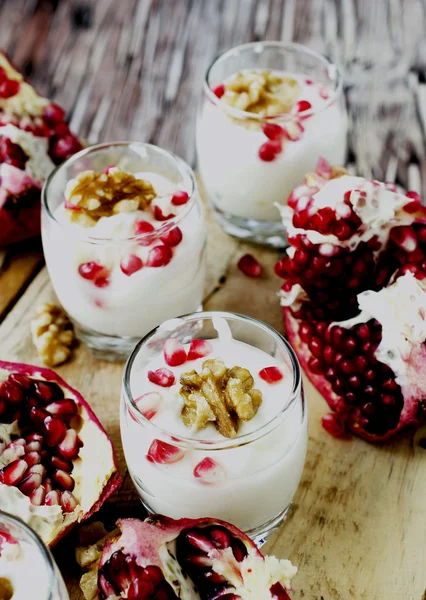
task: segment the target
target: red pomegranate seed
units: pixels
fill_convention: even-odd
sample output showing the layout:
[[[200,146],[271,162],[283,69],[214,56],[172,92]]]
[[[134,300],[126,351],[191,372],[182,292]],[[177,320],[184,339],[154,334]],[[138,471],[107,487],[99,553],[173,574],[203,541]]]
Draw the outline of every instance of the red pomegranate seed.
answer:
[[[71,472],[73,470],[73,466],[72,462],[66,460],[58,456],[52,456],[51,459],[51,464],[55,469],[59,469],[67,472]]]
[[[309,368],[314,374],[318,374],[322,373],[324,369],[323,364],[318,358],[312,357],[308,360]]]
[[[282,372],[279,368],[275,366],[270,366],[272,367],[267,367],[259,371],[259,375],[263,380],[269,384],[273,384],[278,382],[282,380],[284,376]]]
[[[81,277],[85,279],[91,280],[95,280],[104,272],[104,267],[98,263],[92,261],[85,263],[79,265],[78,271]]]
[[[46,478],[43,483],[44,488],[45,486],[46,494],[52,491],[52,482],[50,478]]]
[[[31,496],[29,495],[42,484],[42,476],[37,473],[33,473],[28,475],[23,479],[19,485],[19,488],[22,493],[27,496]]]
[[[162,396],[156,392],[149,392],[139,397],[135,402],[139,410],[144,417],[149,420],[153,419],[159,411],[161,407],[163,400]]]
[[[153,383],[162,387],[171,387],[175,382],[175,377],[172,371],[168,369],[164,368],[160,368],[155,371],[148,371],[148,379]]]
[[[166,221],[176,216],[172,213],[166,214],[164,213],[162,208],[161,208],[157,205],[155,205],[153,211],[154,209],[154,218],[158,221]]]
[[[107,277],[102,277],[100,278],[95,280],[95,286],[99,288],[104,288],[108,286],[110,282],[110,279]]]
[[[147,266],[152,267],[162,267],[167,265],[171,260],[173,256],[172,250],[166,245],[153,247],[149,252],[147,262]]]
[[[194,477],[200,480],[201,483],[208,485],[217,483],[224,480],[226,477],[226,473],[224,467],[216,461],[209,457],[206,457],[196,465],[193,471]]]
[[[49,382],[38,381],[33,383],[35,394],[39,400],[46,404],[56,400],[64,398],[64,394],[61,388],[55,383]]]
[[[185,534],[188,541],[196,548],[207,554],[214,550],[214,546],[212,542],[204,535],[197,530],[191,530]]]
[[[29,453],[30,452],[40,452],[42,448],[42,446],[40,442],[34,441],[29,443],[25,446],[25,452]]]
[[[0,98],[9,98],[15,96],[19,92],[20,86],[19,81],[10,79],[6,79],[0,82]]]
[[[180,244],[182,240],[183,236],[181,229],[179,227],[175,227],[161,236],[160,239],[166,246],[174,247]]]
[[[185,363],[187,359],[187,355],[183,345],[177,340],[173,339],[168,339],[165,344],[163,352],[166,364],[173,367],[181,365]]]
[[[41,454],[38,452],[28,452],[30,453],[25,454],[24,459],[28,466],[31,467],[40,463],[41,461]]]
[[[128,600],[134,600],[155,598],[167,600],[171,597],[169,591],[158,589],[156,591],[154,584],[147,578],[141,578],[137,577],[133,579],[130,585],[126,596]],[[108,592],[108,598],[110,595]]]
[[[157,439],[155,439],[151,444],[146,457],[150,462],[162,464],[170,464],[175,463],[182,459],[185,454],[183,450],[175,446],[162,441]]]
[[[74,489],[75,483],[73,479],[69,473],[60,469],[56,469],[58,470],[53,471],[52,476],[53,480],[59,485],[62,490],[66,490],[71,491]]]
[[[121,260],[120,266],[121,270],[125,275],[129,276],[142,269],[143,265],[141,258],[136,255],[132,254]]]
[[[225,93],[225,86],[224,84],[220,84],[218,85],[212,89],[213,93],[220,99]]]
[[[277,147],[270,141],[268,142],[266,142],[260,146],[258,153],[260,159],[265,162],[270,162],[274,160],[279,152],[277,152]]]
[[[70,134],[66,134],[61,137],[54,136],[51,140],[50,147],[50,153],[56,161],[61,162],[82,148],[81,144],[74,136]]]
[[[45,504],[49,506],[58,505],[59,505],[60,501],[60,497],[58,491],[54,490],[47,492],[45,498]]]
[[[79,443],[76,431],[72,429],[68,429],[65,435],[57,447],[59,452],[63,458],[70,460],[74,459],[78,456],[79,448]]]
[[[42,478],[45,477],[46,473],[46,468],[41,464],[36,464],[28,468],[27,475],[32,474],[39,474]]]
[[[335,413],[330,413],[322,416],[322,425],[326,431],[334,437],[338,438],[342,438],[347,437],[347,434],[344,423],[340,416]]]
[[[305,100],[302,100],[297,102],[296,107],[297,112],[301,113],[312,109],[312,106],[310,102]]]
[[[30,411],[30,417],[34,424],[38,426],[39,426],[43,425],[45,418],[49,416],[49,413],[45,410],[41,408],[36,407],[32,407]]]
[[[17,373],[13,373],[9,376],[8,380],[12,383],[17,384],[23,388],[24,390],[28,391],[30,390],[32,381],[29,377]]]
[[[21,459],[17,459],[1,469],[0,470],[0,482],[6,485],[17,485],[27,471],[28,467],[27,463]]]
[[[406,252],[413,252],[417,247],[417,237],[412,227],[403,225],[398,227],[392,227],[390,235],[391,239],[403,250]]]
[[[4,381],[0,387],[0,395],[8,401],[8,402],[16,404],[21,403],[24,399],[24,394],[22,389],[20,386],[9,381]]]
[[[190,346],[187,359],[190,360],[195,360],[199,358],[203,358],[213,352],[213,347],[211,343],[206,340],[191,339]]]
[[[273,140],[280,140],[284,135],[284,131],[282,127],[276,124],[272,123],[266,123],[262,125],[262,128],[263,132],[268,139]]]
[[[417,200],[413,200],[415,201],[410,202],[403,206],[403,210],[409,214],[413,214],[417,212],[419,210],[420,206],[419,202]]]
[[[44,504],[46,495],[46,491],[43,485],[40,485],[39,487],[34,490],[33,491],[30,495],[30,502],[35,506],[40,506]]]
[[[178,190],[173,194],[172,198],[171,203],[176,206],[180,206],[185,204],[189,201],[189,196],[187,192],[183,190]]]
[[[246,254],[240,258],[238,262],[238,267],[245,275],[249,277],[255,278],[262,277],[263,269],[261,265],[256,259],[256,258],[249,254]]]
[[[63,120],[65,116],[65,113],[63,109],[55,103],[52,102],[44,109],[43,114],[46,119],[53,122],[59,122]]]
[[[49,416],[44,419],[45,438],[46,444],[51,447],[57,445],[64,437],[67,431],[67,428],[63,421],[56,417]]]
[[[62,508],[65,513],[69,513],[73,512],[78,505],[78,502],[74,495],[70,491],[66,490],[62,493],[61,498],[61,504]]]
[[[70,399],[66,399],[53,402],[46,406],[46,410],[52,415],[57,416],[61,418],[66,420],[71,418],[77,414],[77,406],[74,400]]]
[[[136,222],[135,229],[136,235],[141,237],[137,241],[140,246],[148,246],[152,244],[156,237],[154,233],[156,228],[148,221],[141,220]]]

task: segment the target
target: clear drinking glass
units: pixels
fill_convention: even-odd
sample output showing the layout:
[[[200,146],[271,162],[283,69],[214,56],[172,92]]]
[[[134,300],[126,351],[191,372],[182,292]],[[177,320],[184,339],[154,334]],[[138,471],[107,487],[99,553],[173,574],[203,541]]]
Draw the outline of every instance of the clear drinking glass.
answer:
[[[95,146],[79,152],[56,169],[47,180],[42,193],[42,237],[47,266],[57,297],[75,325],[77,337],[87,344],[98,357],[109,359],[125,359],[140,338],[167,318],[201,309],[205,274],[205,251],[206,233],[203,210],[192,170],[182,159],[171,153],[149,144],[117,142]],[[150,176],[155,190],[159,176],[165,177],[170,184],[186,192],[189,198],[185,205],[180,207],[177,215],[163,222],[152,222],[157,228],[152,232],[135,233],[135,212],[101,218],[97,224],[119,217],[125,218],[126,232],[132,227],[130,235],[122,235],[122,231],[106,225],[106,235],[92,233],[92,227],[85,228],[60,219],[66,183],[80,173],[89,170],[99,172],[116,165],[127,172],[145,177]],[[181,233],[181,241],[167,247],[172,257],[165,266],[148,266],[147,258],[153,247],[165,247],[164,237],[179,229]],[[108,276],[95,281],[85,279],[79,270],[81,266],[94,263],[108,269]],[[128,256],[137,256],[144,266],[129,275],[123,272],[122,263]]]
[[[233,523],[261,543],[283,522],[301,478],[307,447],[307,411],[298,361],[293,350],[281,335],[264,323],[248,317],[232,313],[211,311],[181,317],[154,330],[139,343],[129,358],[124,373],[121,404],[121,432],[124,451],[129,471],[144,506],[151,513],[160,513],[173,518],[214,517]],[[152,360],[161,354],[166,340],[172,338],[186,344],[193,340],[212,340],[217,338],[217,318],[229,325],[233,341],[246,343],[251,349],[261,350],[279,363],[288,378],[285,396],[279,409],[273,411],[271,418],[246,434],[230,439],[221,436],[215,441],[202,431],[195,436],[189,427],[187,437],[176,434],[168,416],[164,417],[169,426],[161,427],[160,412],[155,423],[144,416],[136,404],[147,389],[147,380],[142,372]],[[176,452],[183,453],[179,461],[172,464],[153,463],[146,456],[155,439],[173,446]],[[197,465],[208,460],[221,465],[227,476],[217,477],[209,485],[196,477]],[[173,386],[168,397],[164,388],[158,388],[160,394],[164,394],[163,402],[176,401],[179,395],[177,386]],[[236,348],[235,363],[241,365],[241,356]],[[183,366],[189,371],[195,367],[189,361]],[[263,402],[268,402],[268,393],[263,391]],[[178,385],[179,373],[175,374]]]
[[[347,119],[340,75],[336,66],[324,57],[299,44],[276,42],[254,42],[231,49],[218,57],[207,70],[197,122],[196,135],[198,164],[203,181],[217,219],[227,233],[247,240],[279,247],[285,245],[285,237],[276,203],[284,205],[293,188],[301,183],[306,174],[314,170],[319,156],[334,164],[343,164],[346,154]],[[305,109],[302,116],[293,111],[273,117],[265,117],[257,113],[244,111],[223,103],[213,91],[234,74],[248,70],[268,70],[289,75],[298,80],[305,98],[311,98],[311,109]],[[271,124],[292,129],[296,120],[303,130],[299,139],[285,142],[283,149],[274,159],[266,162],[259,156],[260,148],[268,139],[265,135],[264,125]],[[322,97],[312,97],[313,89],[318,90]]]
[[[70,600],[62,577],[54,560],[51,553],[34,531],[19,519],[4,512],[0,511],[0,599],[5,600],[12,600],[16,598],[33,598],[39,600]]]

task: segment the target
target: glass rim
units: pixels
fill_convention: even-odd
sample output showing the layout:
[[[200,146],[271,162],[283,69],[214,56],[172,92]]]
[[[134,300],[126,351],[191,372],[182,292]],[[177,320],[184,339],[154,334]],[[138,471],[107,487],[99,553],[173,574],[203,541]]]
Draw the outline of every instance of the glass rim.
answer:
[[[26,532],[25,533],[36,546],[42,555],[48,572],[49,584],[48,595],[46,600],[54,600],[56,573],[55,564],[51,553],[49,549],[38,534],[19,517],[6,512],[2,510],[0,513],[0,528],[2,522],[7,522],[13,526],[17,526]]]
[[[219,98],[215,94],[209,83],[209,78],[212,70],[217,63],[224,60],[237,50],[243,50],[256,47],[255,46],[286,49],[292,49],[311,56],[321,62],[326,67],[328,73],[334,68],[334,73],[335,85],[326,102],[318,109],[311,109],[303,111],[299,114],[304,118],[318,114],[330,106],[341,93],[343,85],[341,72],[337,65],[324,55],[309,48],[302,44],[293,42],[271,41],[257,41],[239,45],[222,52],[215,57],[208,67],[205,75],[203,88],[209,100],[218,107],[229,113],[233,116],[240,119],[251,119],[261,122],[288,121],[292,120],[293,115],[286,113],[280,115],[266,116],[246,111],[221,103]]]
[[[133,397],[130,386],[130,376],[133,365],[141,349],[158,331],[162,327],[160,325],[152,330],[139,341],[128,358],[124,369],[122,382],[124,399],[127,407],[139,424],[152,427],[161,434],[173,439],[174,443],[178,446],[183,446],[194,450],[211,451],[236,448],[261,439],[278,427],[285,414],[292,408],[300,395],[302,383],[300,366],[296,355],[291,345],[279,332],[269,325],[249,316],[229,311],[201,311],[197,313],[190,313],[176,318],[188,323],[199,320],[211,319],[214,317],[229,318],[255,325],[271,336],[283,348],[290,359],[292,369],[293,381],[292,388],[288,396],[288,401],[280,411],[266,423],[253,431],[238,437],[217,442],[192,438],[178,435],[163,428],[147,419],[139,410]]]
[[[129,237],[119,238],[105,238],[92,236],[84,233],[87,229],[81,228],[80,235],[75,237],[93,244],[103,244],[107,242],[116,244],[133,242],[137,243],[140,240],[154,240],[154,236],[158,237],[176,226],[189,213],[195,202],[196,197],[197,187],[194,173],[190,165],[177,155],[156,145],[143,142],[131,141],[117,141],[92,145],[74,154],[65,161],[53,169],[46,179],[43,185],[41,195],[41,202],[42,210],[50,220],[61,227],[70,231],[69,224],[58,221],[52,212],[49,206],[48,199],[49,188],[52,184],[54,178],[62,169],[70,166],[77,160],[97,151],[113,147],[122,147],[129,148],[132,146],[138,146],[153,149],[163,155],[174,160],[183,176],[189,180],[190,184],[190,189],[188,193],[189,198],[182,210],[175,217],[165,220],[162,225],[151,232],[147,232]]]

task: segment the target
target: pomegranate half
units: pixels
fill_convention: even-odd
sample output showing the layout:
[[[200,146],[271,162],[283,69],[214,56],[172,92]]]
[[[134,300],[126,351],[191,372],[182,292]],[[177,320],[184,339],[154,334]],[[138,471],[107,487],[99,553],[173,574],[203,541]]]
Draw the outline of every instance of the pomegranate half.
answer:
[[[98,510],[103,503],[121,483],[112,444],[98,419],[81,395],[50,370],[29,365],[0,361],[0,509],[20,517],[40,535],[46,544],[53,545],[75,524],[82,521]]]
[[[270,599],[289,600],[290,580],[298,570],[288,561],[262,555],[254,544],[246,535],[230,524],[214,519],[187,519],[175,520],[158,515],[154,515],[144,521],[136,519],[123,519],[118,521],[119,532],[114,533],[91,548],[76,551],[79,564],[88,569],[80,582],[87,600],[117,600],[122,597],[131,600],[174,600],[178,599],[191,600],[266,600]]]
[[[71,132],[64,118],[65,113],[59,106],[42,97],[24,80],[22,76],[10,63],[4,54],[0,52],[0,246],[5,246],[40,234],[40,194],[43,183],[54,167],[82,148],[81,143]]]
[[[324,427],[335,436],[345,436],[350,431],[370,441],[379,441],[390,437],[407,425],[418,425],[426,414],[426,326],[426,214],[417,193],[400,194],[394,184],[385,184],[347,175],[342,168],[333,168],[320,159],[316,172],[307,176],[302,185],[296,188],[281,211],[290,244],[285,257],[276,264],[275,272],[285,280],[280,292],[287,334],[308,377],[325,398],[334,412],[322,418]]]

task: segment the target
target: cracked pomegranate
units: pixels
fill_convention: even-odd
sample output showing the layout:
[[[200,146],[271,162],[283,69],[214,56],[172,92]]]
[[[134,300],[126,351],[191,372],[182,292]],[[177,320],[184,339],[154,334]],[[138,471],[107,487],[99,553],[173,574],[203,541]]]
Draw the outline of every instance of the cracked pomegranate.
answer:
[[[288,200],[288,206],[281,210],[290,245],[285,256],[276,265],[275,272],[285,280],[281,290],[281,302],[288,336],[308,376],[327,401],[334,412],[323,419],[323,426],[334,436],[344,436],[350,431],[370,441],[379,441],[391,436],[407,425],[417,425],[426,415],[426,401],[424,391],[426,340],[426,212],[417,193],[409,192],[405,195],[396,192],[394,184],[384,184],[346,175],[341,168],[332,168],[321,158],[315,173],[307,176],[302,184],[293,191]]]
[[[87,600],[108,600],[123,598],[130,600],[154,599],[169,600],[183,599],[188,600],[211,600],[219,598],[223,600],[258,600],[262,599],[289,600],[290,581],[298,570],[287,560],[279,560],[274,557],[264,557],[246,535],[230,524],[208,518],[195,520],[187,519],[175,520],[155,515],[142,522],[136,519],[124,519],[117,522],[121,533],[111,535],[107,540],[98,563],[92,563],[89,573],[82,577],[82,586]],[[92,584],[97,578],[97,585]]]
[[[40,190],[47,176],[55,166],[82,148],[81,143],[73,136],[64,120],[64,111],[57,105],[38,95],[8,61],[4,54],[0,53],[0,246],[11,244],[40,234]]]
[[[120,482],[112,445],[96,416],[81,396],[51,370],[20,364],[0,361],[0,509],[20,517],[41,536],[45,543],[53,546],[74,524],[87,518],[96,511],[118,486]]]

